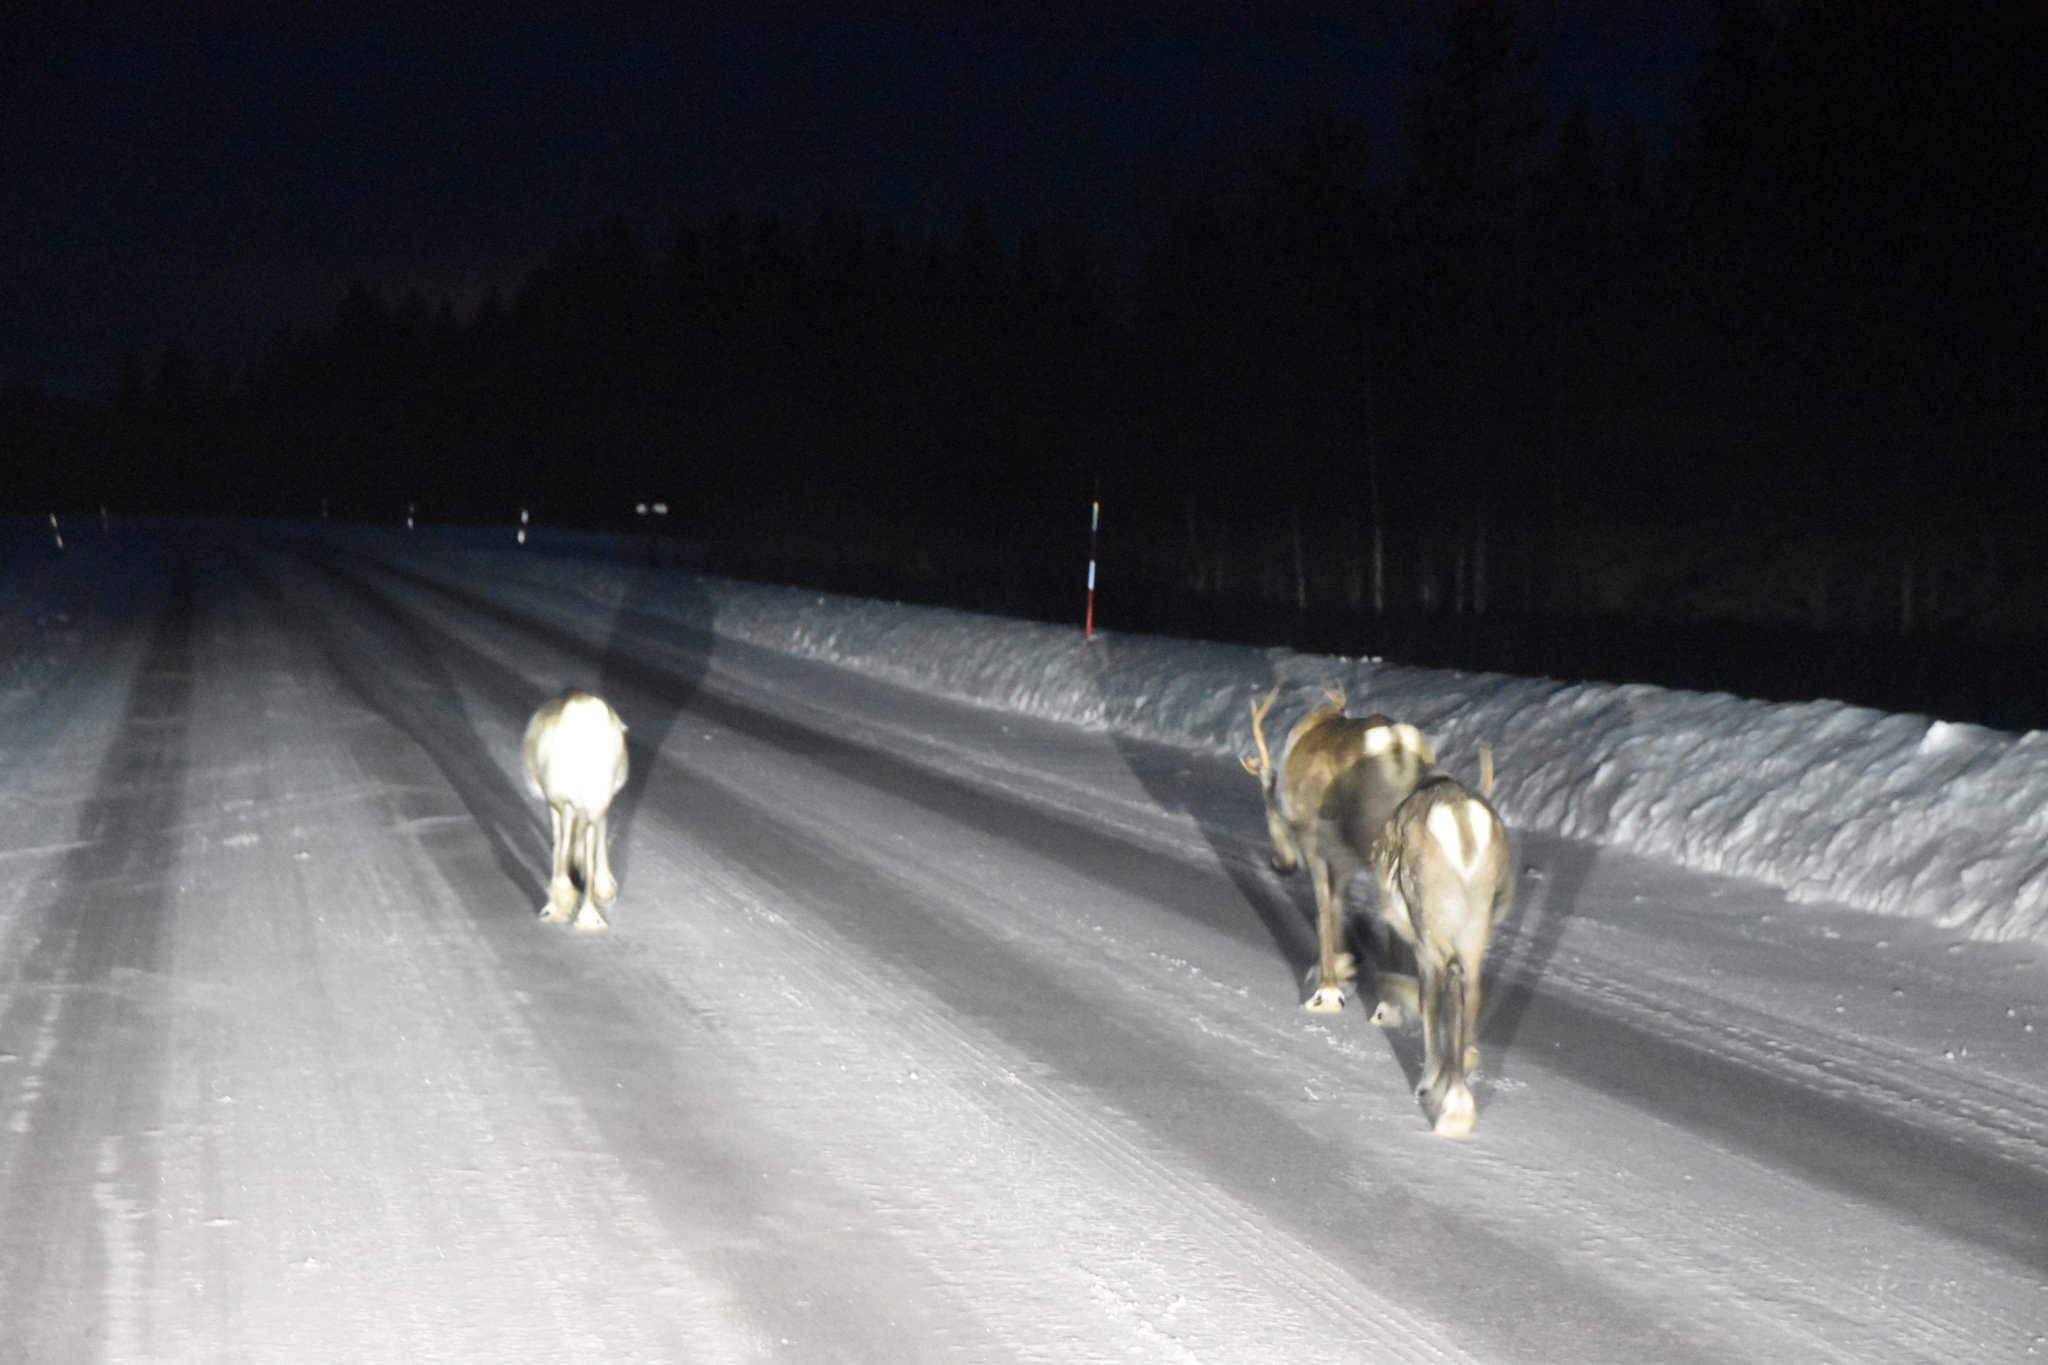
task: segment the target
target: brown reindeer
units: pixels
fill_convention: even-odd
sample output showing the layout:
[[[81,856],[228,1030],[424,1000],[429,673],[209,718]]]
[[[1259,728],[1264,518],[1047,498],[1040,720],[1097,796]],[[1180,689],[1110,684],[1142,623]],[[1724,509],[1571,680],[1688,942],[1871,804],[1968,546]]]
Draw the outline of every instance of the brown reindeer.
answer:
[[[1427,772],[1435,757],[1417,729],[1378,715],[1352,719],[1343,715],[1344,697],[1335,690],[1296,722],[1285,739],[1277,763],[1269,752],[1261,726],[1277,695],[1278,688],[1250,706],[1257,756],[1240,760],[1261,781],[1275,869],[1284,874],[1306,864],[1316,902],[1319,955],[1315,987],[1304,1004],[1311,1011],[1332,1012],[1343,1008],[1346,981],[1355,974],[1352,958],[1341,950],[1343,897],[1352,876],[1372,859],[1372,849],[1391,815]]]
[[[1381,916],[1413,951],[1418,968],[1426,1063],[1418,1092],[1438,1134],[1461,1136],[1471,1132],[1477,1112],[1467,1077],[1479,1062],[1476,1041],[1483,960],[1494,924],[1506,913],[1512,896],[1512,863],[1504,826],[1489,802],[1493,784],[1491,750],[1482,749],[1479,796],[1442,771],[1431,772],[1392,814],[1373,856]]]

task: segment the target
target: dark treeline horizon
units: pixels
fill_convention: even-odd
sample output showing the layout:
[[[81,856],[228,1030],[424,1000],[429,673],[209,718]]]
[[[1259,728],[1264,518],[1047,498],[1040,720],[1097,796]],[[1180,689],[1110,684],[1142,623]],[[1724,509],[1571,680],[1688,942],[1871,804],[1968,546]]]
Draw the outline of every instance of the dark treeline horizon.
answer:
[[[290,336],[241,377],[207,371],[180,348],[129,364],[107,405],[8,393],[0,427],[30,457],[4,500],[17,509],[146,511],[429,520],[633,528],[635,503],[665,500],[668,528],[763,576],[1046,616],[1071,610],[1092,497],[1104,503],[1104,620],[1124,627],[1255,636],[1261,619],[1349,652],[1432,651],[1416,621],[1606,620],[1733,624],[1814,636],[2038,641],[2048,623],[2044,224],[2041,6],[2020,0],[1722,0],[1686,119],[1665,138],[1544,106],[1507,0],[1450,0],[1440,8],[1441,49],[1418,68],[1399,149],[1372,146],[1356,117],[1315,109],[1223,153],[1156,210],[1135,273],[1113,271],[1081,216],[1057,213],[1005,240],[978,207],[953,239],[908,240],[854,208],[709,216],[650,246],[614,220],[562,241],[516,288],[460,316],[448,302],[355,287],[326,332]],[[1558,666],[1505,623],[1468,663]]]

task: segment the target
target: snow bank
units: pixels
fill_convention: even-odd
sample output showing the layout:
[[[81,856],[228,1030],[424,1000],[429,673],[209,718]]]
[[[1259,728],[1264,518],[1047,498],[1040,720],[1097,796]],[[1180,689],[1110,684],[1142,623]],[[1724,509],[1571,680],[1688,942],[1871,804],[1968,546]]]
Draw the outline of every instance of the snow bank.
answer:
[[[1276,716],[1284,726],[1329,685],[1345,691],[1352,714],[1379,711],[1421,726],[1451,769],[1472,775],[1480,742],[1493,745],[1499,774],[1496,802],[1511,825],[1600,843],[1698,870],[1754,878],[1783,887],[1791,897],[1919,918],[1990,940],[2048,939],[2048,735],[2008,733],[1826,702],[1775,704],[1640,685],[1572,684],[1109,633],[1085,641],[1077,629],[696,577],[675,600],[710,601],[717,635],[838,664],[957,699],[1229,754],[1250,751],[1248,702],[1277,685]],[[536,535],[537,554],[484,546],[469,534],[428,537],[378,536],[382,547],[474,582],[524,582],[621,601],[628,572],[636,574],[635,607],[650,606],[645,574],[620,562],[618,541]]]
[[[1085,641],[1073,629],[721,583],[714,590],[720,633],[897,679],[927,691],[1230,754],[1251,751],[1248,703],[1275,685],[1282,691],[1274,713],[1287,723],[1331,685],[1344,691],[1353,715],[1377,711],[1418,724],[1434,740],[1446,765],[1472,776],[1480,742],[1493,745],[1499,774],[1496,800],[1510,823],[1612,846],[1704,871],[1756,878],[1782,887],[1796,900],[1828,901],[1926,919],[1990,939],[2048,938],[2048,736],[2021,736],[1826,702],[1775,704],[1640,685],[1574,684],[1112,634]]]

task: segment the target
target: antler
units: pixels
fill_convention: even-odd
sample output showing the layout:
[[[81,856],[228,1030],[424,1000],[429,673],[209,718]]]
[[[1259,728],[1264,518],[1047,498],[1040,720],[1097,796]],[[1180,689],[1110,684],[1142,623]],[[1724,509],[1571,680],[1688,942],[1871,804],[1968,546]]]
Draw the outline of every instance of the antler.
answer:
[[[1262,779],[1272,772],[1270,755],[1262,730],[1262,721],[1276,699],[1280,688],[1276,685],[1263,699],[1249,704],[1254,737],[1258,748],[1258,757],[1254,759],[1247,755],[1240,756],[1240,762],[1249,773]]]

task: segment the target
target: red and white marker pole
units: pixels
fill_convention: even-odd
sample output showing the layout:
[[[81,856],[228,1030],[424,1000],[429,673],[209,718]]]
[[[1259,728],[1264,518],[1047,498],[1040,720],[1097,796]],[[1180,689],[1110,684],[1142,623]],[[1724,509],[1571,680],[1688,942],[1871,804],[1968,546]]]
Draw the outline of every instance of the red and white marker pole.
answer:
[[[1084,634],[1085,638],[1092,638],[1096,576],[1096,549],[1099,524],[1100,503],[1098,499],[1091,502],[1090,546],[1087,579],[1087,589]]]

